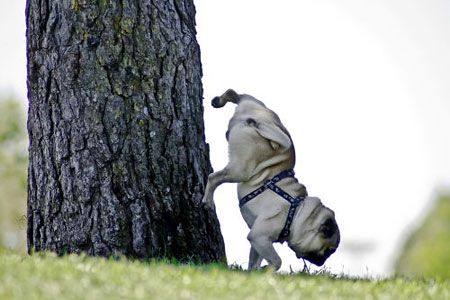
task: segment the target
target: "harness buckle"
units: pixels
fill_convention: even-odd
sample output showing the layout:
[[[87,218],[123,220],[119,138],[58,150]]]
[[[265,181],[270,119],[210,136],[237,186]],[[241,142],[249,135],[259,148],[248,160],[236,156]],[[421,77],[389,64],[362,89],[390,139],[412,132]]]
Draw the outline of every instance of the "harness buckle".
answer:
[[[272,179],[269,179],[264,182],[264,187],[269,188],[269,187],[274,185],[274,181],[273,183]]]
[[[285,228],[283,228],[279,235],[278,240],[279,241],[281,242],[282,241],[288,237],[290,233],[290,230]]]

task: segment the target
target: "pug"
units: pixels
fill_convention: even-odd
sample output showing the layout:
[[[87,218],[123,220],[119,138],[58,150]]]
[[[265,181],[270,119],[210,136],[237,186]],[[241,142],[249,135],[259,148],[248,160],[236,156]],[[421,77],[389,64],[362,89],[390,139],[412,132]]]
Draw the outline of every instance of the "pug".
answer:
[[[276,242],[287,242],[298,258],[302,258],[320,267],[331,254],[335,252],[340,242],[340,232],[332,210],[324,206],[319,198],[308,196],[305,186],[295,178],[293,170],[295,163],[295,151],[291,136],[276,113],[266,107],[264,103],[250,95],[240,94],[231,89],[212,100],[212,106],[216,108],[223,107],[226,103],[231,102],[237,105],[235,112],[229,123],[226,135],[229,146],[229,162],[224,169],[209,175],[204,197],[202,201],[209,207],[214,207],[213,196],[215,189],[222,183],[239,183],[237,187],[241,213],[250,230],[247,237],[251,245],[248,269],[252,270],[260,268],[264,258],[267,262],[268,266],[277,270],[281,267],[282,261],[272,245]]]

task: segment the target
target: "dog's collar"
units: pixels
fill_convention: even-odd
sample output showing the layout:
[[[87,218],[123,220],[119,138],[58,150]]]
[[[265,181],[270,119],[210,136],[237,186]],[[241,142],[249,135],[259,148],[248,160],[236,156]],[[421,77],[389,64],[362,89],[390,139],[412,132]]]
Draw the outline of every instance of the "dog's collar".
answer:
[[[277,194],[290,203],[290,207],[288,213],[285,224],[276,242],[281,242],[285,241],[288,237],[290,233],[290,227],[293,221],[295,214],[297,208],[304,199],[304,197],[296,197],[296,199],[275,184],[285,178],[290,177],[294,177],[295,173],[292,169],[290,169],[281,172],[265,182],[261,187],[248,194],[239,200],[239,206],[241,207],[251,200],[259,195],[267,189],[271,190]]]

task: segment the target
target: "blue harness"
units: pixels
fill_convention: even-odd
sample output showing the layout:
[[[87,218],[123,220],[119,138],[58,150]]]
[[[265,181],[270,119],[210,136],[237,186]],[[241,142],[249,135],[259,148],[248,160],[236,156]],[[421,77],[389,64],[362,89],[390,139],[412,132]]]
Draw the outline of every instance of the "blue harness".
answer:
[[[282,172],[276,175],[271,179],[267,180],[262,186],[250,193],[243,197],[239,202],[239,206],[241,207],[262,193],[267,189],[271,190],[277,194],[290,203],[290,206],[285,224],[276,242],[282,242],[286,240],[290,233],[290,227],[293,221],[294,216],[297,208],[300,204],[306,197],[300,196],[295,198],[276,185],[276,183],[285,178],[290,177],[294,177],[295,173],[292,169],[282,171]]]

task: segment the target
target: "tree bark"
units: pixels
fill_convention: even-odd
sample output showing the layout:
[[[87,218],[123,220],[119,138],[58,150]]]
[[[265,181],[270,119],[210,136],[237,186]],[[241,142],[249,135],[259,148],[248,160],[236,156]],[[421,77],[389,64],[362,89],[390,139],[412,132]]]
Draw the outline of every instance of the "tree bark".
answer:
[[[200,52],[195,35],[195,10],[192,0],[28,0],[26,8],[29,112],[28,127],[30,141],[28,187],[28,251],[50,250],[60,254],[71,252],[105,256],[120,254],[142,258],[169,257],[184,261],[208,262],[223,260],[225,256],[223,240],[215,213],[202,207],[201,200],[208,174],[212,171],[209,160],[209,150],[204,137]]]

